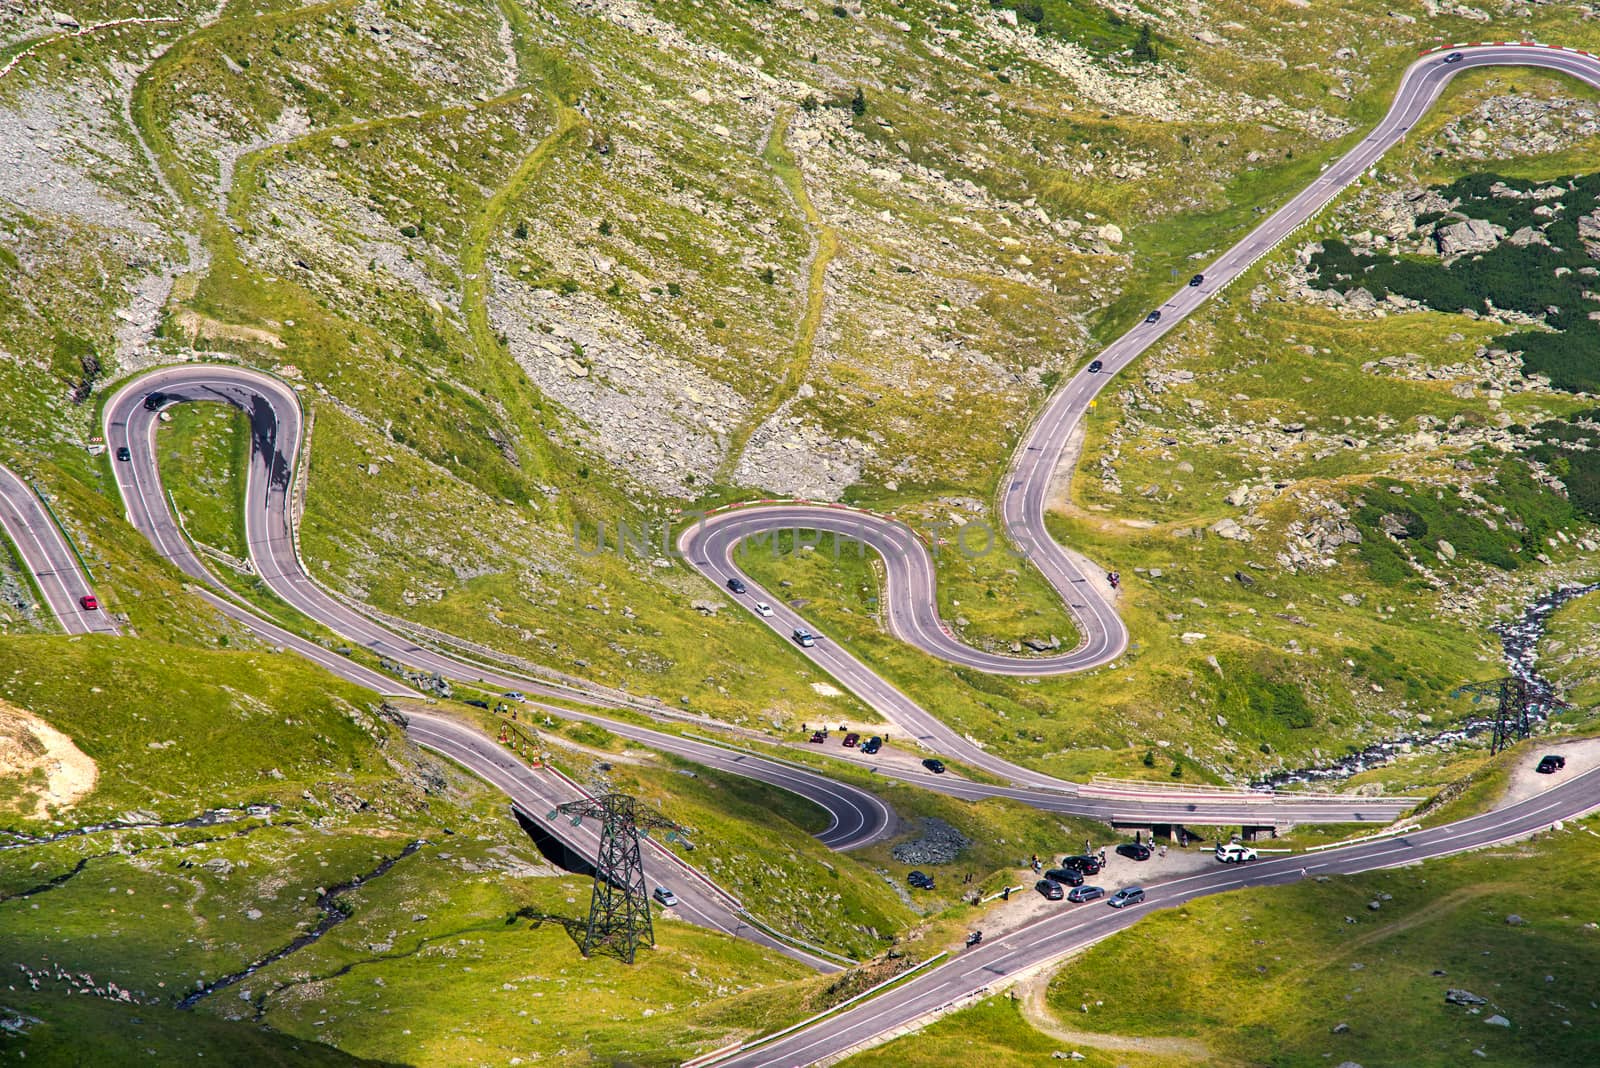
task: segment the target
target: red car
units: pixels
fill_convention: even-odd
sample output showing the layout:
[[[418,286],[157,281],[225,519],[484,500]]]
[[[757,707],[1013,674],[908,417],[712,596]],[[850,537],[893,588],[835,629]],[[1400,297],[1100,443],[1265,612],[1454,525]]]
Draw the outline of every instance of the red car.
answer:
[[[860,739],[859,733],[855,732],[850,732],[844,738],[842,744],[845,747],[856,747]]]
[[[86,594],[80,597],[80,605],[83,610],[97,610],[99,607],[97,599],[93,594]]]

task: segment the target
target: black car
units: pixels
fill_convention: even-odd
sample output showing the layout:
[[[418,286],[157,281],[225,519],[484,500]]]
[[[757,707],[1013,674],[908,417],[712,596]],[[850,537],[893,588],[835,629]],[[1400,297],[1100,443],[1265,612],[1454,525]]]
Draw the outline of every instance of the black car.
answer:
[[[1103,361],[1096,359],[1089,364],[1087,369],[1089,373],[1099,373],[1103,367]]]
[[[922,765],[928,770],[936,774],[943,774],[945,771],[945,765],[939,760],[935,758],[927,758],[922,761]]]
[[[1045,877],[1036,883],[1035,889],[1048,900],[1054,901],[1063,900],[1064,894],[1061,884]]]
[[[1103,865],[1097,857],[1090,855],[1069,855],[1064,857],[1061,863],[1061,867],[1074,870],[1087,875],[1096,875],[1102,870]]]
[[[1113,894],[1107,902],[1112,908],[1121,908],[1140,903],[1145,900],[1145,892],[1142,887],[1135,886],[1122,889]]]
[[[1135,861],[1147,861],[1152,855],[1150,848],[1140,843],[1124,843],[1117,846],[1115,852],[1120,856],[1126,857]]]
[[[915,888],[929,890],[934,888],[934,880],[929,876],[919,870],[914,870],[908,874],[907,878],[908,884]]]
[[[1564,769],[1566,762],[1563,756],[1551,754],[1543,757],[1537,766],[1536,771],[1541,774],[1553,774],[1559,770]]]
[[[1188,286],[1193,287],[1198,287],[1204,282],[1204,275],[1197,273],[1191,277],[1188,283]]]
[[[1161,313],[1160,310],[1152,310],[1147,316],[1145,320],[1146,323],[1153,324],[1159,321],[1161,317]]]
[[[126,462],[131,460],[131,452],[128,446],[119,446],[116,450],[116,460]]]
[[[146,410],[151,411],[155,411],[162,407],[168,400],[167,395],[158,391],[146,395],[143,402]]]
[[[1053,868],[1044,872],[1044,878],[1071,887],[1081,886],[1085,880],[1084,874],[1076,869],[1068,868]]]
[[[877,736],[872,736],[868,741],[861,746],[860,751],[865,754],[870,755],[877,753],[883,744],[881,737]]]
[[[737,594],[742,594],[746,592],[747,588],[745,583],[737,577],[727,579],[726,585],[728,589]]]
[[[1460,62],[1464,59],[1463,54],[1457,51],[1453,51],[1445,56],[1443,62],[1447,64],[1452,64]]]
[[[1067,892],[1066,899],[1070,902],[1079,903],[1094,900],[1105,896],[1105,891],[1102,887],[1091,885],[1075,887]]]

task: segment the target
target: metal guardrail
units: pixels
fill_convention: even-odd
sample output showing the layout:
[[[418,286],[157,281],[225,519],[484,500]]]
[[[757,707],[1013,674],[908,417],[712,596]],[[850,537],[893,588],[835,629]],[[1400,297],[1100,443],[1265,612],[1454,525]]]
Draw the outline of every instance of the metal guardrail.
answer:
[[[778,1031],[708,1053],[684,1062],[681,1068],[706,1068],[739,1053],[761,1046],[803,1029],[914,975],[948,956],[948,951],[942,951],[914,966],[804,1020]]]

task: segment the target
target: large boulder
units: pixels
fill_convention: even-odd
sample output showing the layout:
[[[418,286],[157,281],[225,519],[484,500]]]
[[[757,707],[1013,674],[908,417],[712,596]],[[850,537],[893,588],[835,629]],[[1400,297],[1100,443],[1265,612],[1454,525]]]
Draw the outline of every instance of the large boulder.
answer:
[[[1502,227],[1480,219],[1466,219],[1438,229],[1434,235],[1440,254],[1446,258],[1472,253],[1490,251],[1506,236],[1506,230]]]
[[[1578,235],[1590,257],[1594,259],[1600,259],[1600,208],[1588,215],[1579,217],[1577,221]]]

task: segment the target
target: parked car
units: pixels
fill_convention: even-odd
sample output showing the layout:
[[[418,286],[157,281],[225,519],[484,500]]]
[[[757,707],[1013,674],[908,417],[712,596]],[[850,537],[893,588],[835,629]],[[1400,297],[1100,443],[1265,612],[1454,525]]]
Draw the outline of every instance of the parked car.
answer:
[[[1559,770],[1564,769],[1566,762],[1564,756],[1550,754],[1543,757],[1537,766],[1536,771],[1541,774],[1553,774]]]
[[[765,602],[757,602],[754,607],[757,614],[763,617],[770,617],[774,614],[771,606]]]
[[[1458,51],[1452,51],[1445,56],[1443,62],[1446,64],[1452,64],[1460,62],[1464,59],[1464,55]]]
[[[1145,322],[1149,324],[1153,324],[1159,321],[1161,317],[1161,313],[1159,309],[1150,312],[1145,318]]]
[[[155,411],[159,409],[167,402],[168,396],[158,391],[147,394],[143,403],[146,410],[151,411]]]
[[[503,698],[520,703],[526,702],[527,699],[524,693],[517,691],[508,691],[501,695]]]
[[[870,755],[875,754],[880,750],[883,743],[881,737],[877,736],[873,736],[861,746],[861,752]]]
[[[1103,368],[1103,361],[1096,359],[1091,361],[1087,369],[1089,373],[1099,373]]]
[[[1075,886],[1067,892],[1066,899],[1070,902],[1078,903],[1090,901],[1104,897],[1106,892],[1102,887],[1093,885]]]
[[[927,890],[933,889],[935,884],[932,878],[919,870],[914,870],[908,874],[907,878],[908,884],[915,888]]]
[[[672,890],[665,887],[657,886],[653,893],[654,898],[662,905],[668,907],[674,906],[678,904],[678,900]]]
[[[728,578],[726,585],[728,589],[736,594],[742,594],[746,592],[747,588],[745,583],[740,579],[736,577]]]
[[[1102,869],[1103,865],[1096,856],[1086,855],[1066,855],[1061,862],[1061,867],[1076,870],[1086,875],[1097,875]]]
[[[131,452],[128,446],[119,446],[116,450],[116,459],[121,462],[127,462],[131,460]]]
[[[815,646],[816,642],[815,637],[806,628],[795,628],[792,633],[793,640],[797,642],[800,646],[808,648]]]
[[[1058,882],[1045,878],[1038,881],[1035,886],[1036,891],[1048,900],[1055,901],[1062,900],[1064,896],[1063,888]]]
[[[98,610],[99,606],[96,596],[92,594],[85,594],[79,598],[80,607],[84,610]]]
[[[1114,908],[1122,908],[1143,902],[1145,898],[1145,892],[1142,887],[1134,886],[1116,891],[1108,900],[1108,904]]]
[[[818,730],[813,732],[809,740],[813,744],[821,744],[825,743],[826,735],[824,731]]]
[[[946,771],[945,766],[938,758],[927,758],[922,761],[922,765],[928,770],[936,774],[942,774]]]
[[[1084,883],[1085,877],[1083,873],[1072,868],[1053,868],[1044,872],[1044,878],[1072,887],[1080,886]]]
[[[1115,852],[1120,856],[1126,857],[1132,860],[1141,862],[1149,860],[1152,854],[1149,847],[1139,843],[1122,843],[1116,847]]]
[[[848,732],[844,738],[842,744],[845,747],[853,748],[858,745],[860,738],[859,732]]]
[[[1223,863],[1243,863],[1252,862],[1258,859],[1258,854],[1253,848],[1237,843],[1219,843],[1215,852],[1216,859]]]

